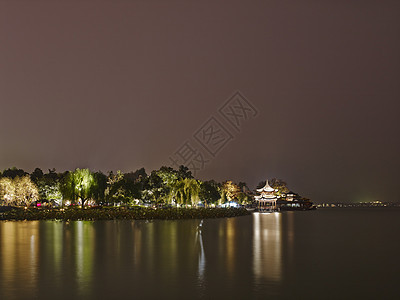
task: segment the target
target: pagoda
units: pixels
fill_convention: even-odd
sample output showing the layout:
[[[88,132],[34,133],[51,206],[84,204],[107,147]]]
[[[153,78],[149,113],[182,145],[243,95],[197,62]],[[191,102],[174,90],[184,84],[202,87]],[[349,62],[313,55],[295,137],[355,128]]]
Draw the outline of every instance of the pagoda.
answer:
[[[275,193],[277,191],[269,185],[268,180],[266,180],[266,182],[265,186],[261,188],[256,190],[256,191],[260,194],[255,196],[255,200],[257,203],[257,208],[261,210],[276,210],[277,208],[277,201],[278,199]]]

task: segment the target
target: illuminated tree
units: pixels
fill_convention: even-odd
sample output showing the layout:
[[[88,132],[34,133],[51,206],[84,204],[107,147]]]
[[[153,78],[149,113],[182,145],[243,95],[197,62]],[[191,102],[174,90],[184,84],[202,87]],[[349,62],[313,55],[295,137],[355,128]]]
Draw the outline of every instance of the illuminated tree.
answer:
[[[124,200],[125,198],[125,191],[123,187],[123,182],[124,176],[122,172],[118,170],[116,174],[112,172],[110,172],[107,180],[107,187],[105,190],[105,196],[107,200],[107,201],[115,203],[116,202],[120,202]]]
[[[143,172],[139,170],[139,174],[137,173],[130,173],[124,174],[120,171],[117,171],[117,175],[110,171],[107,182],[107,187],[105,191],[107,201],[114,202],[122,202],[126,203],[134,201],[133,200],[141,198],[141,191],[143,186],[143,182],[141,182],[143,174]]]
[[[186,203],[190,203],[192,205],[196,205],[199,201],[200,186],[199,182],[195,179],[186,178],[182,180],[185,182],[185,189],[186,199]]]
[[[15,191],[15,202],[13,202],[17,205],[21,205],[28,206],[34,201],[37,201],[39,198],[39,194],[38,189],[29,176],[18,177],[18,176],[12,181],[14,181]]]
[[[55,200],[61,203],[63,197],[60,188],[60,183],[57,181],[52,181],[46,178],[41,178],[43,179],[38,180],[37,185],[39,191],[40,199],[43,200],[52,201],[50,200]]]
[[[0,179],[0,196],[3,200],[6,205],[20,205],[29,206],[33,201],[37,201],[39,197],[38,190],[36,186],[32,181],[29,176],[25,176],[21,177],[17,176],[13,179],[5,177]]]
[[[200,184],[197,180],[189,178],[185,178],[177,180],[172,184],[171,188],[170,199],[175,199],[176,203],[182,205],[196,205],[199,201],[200,188]]]
[[[253,200],[250,190],[245,182],[239,182],[238,185],[240,189],[240,191],[237,195],[238,202],[241,204],[247,204],[252,202]]]
[[[167,202],[171,203],[174,199],[176,204],[180,204],[180,205],[185,203],[185,197],[186,199],[185,190],[185,182],[182,180],[176,180],[172,186],[170,193],[169,201]]]
[[[162,166],[159,170],[155,170],[151,172],[150,176],[143,177],[139,187],[143,200],[152,201],[158,203],[171,203],[174,199],[179,202],[186,203],[186,200],[179,200],[182,199],[187,199],[184,185],[189,183],[189,179],[194,179],[191,172],[186,166],[181,166],[176,170],[170,167]],[[186,182],[182,180],[188,179]],[[144,175],[146,175],[144,171],[143,169]],[[186,189],[192,189],[187,187]]]
[[[269,183],[271,187],[277,190],[276,193],[277,196],[282,196],[287,193],[289,192],[289,190],[286,182],[280,179],[274,178],[270,180],[269,179]]]
[[[243,204],[247,204],[252,202],[253,200],[253,198],[248,194],[244,192],[239,192],[237,195],[237,197],[238,203]]]
[[[51,169],[47,174],[43,174],[41,170],[37,168],[31,175],[31,179],[35,182],[38,188],[39,192],[39,196],[40,200],[55,201],[59,204],[62,204],[63,197],[61,191],[60,180],[61,174],[56,173],[55,169]]]
[[[6,205],[11,205],[14,198],[15,189],[14,184],[12,179],[7,177],[2,177],[4,178],[0,178],[0,198],[4,203]]]
[[[240,192],[240,187],[231,181],[227,181],[223,183],[222,188],[223,192],[225,196],[228,201],[234,201],[237,197]]]
[[[79,168],[72,172],[69,172],[63,181],[62,188],[61,190],[63,194],[64,198],[74,201],[80,200],[81,202],[82,208],[84,208],[85,202],[92,198],[94,194],[95,190],[96,184],[95,178],[92,172],[88,169],[79,169]]]
[[[146,180],[144,187],[143,196],[145,200],[149,200],[158,203],[169,203],[171,200],[172,189],[173,189],[175,185],[177,180],[179,179],[178,172],[172,168],[163,166],[158,170],[152,171],[150,175]]]

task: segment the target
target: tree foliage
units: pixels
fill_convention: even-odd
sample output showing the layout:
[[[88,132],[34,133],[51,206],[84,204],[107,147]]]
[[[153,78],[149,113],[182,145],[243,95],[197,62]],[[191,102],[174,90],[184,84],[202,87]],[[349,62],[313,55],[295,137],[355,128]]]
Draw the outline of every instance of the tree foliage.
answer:
[[[53,169],[49,170],[47,174],[43,174],[41,169],[36,168],[34,172],[30,175],[33,182],[37,185],[39,192],[39,200],[54,201],[59,203],[57,204],[61,204],[63,197],[61,192],[60,183],[60,175]]]
[[[275,178],[271,178],[273,179],[269,180],[269,183],[271,187],[277,190],[276,193],[278,196],[282,196],[289,192],[289,190],[286,182],[280,179]]]
[[[7,169],[2,172],[2,177],[8,177],[12,179],[13,179],[17,177],[22,177],[28,174],[24,170],[20,169],[18,169],[15,167]]]
[[[39,197],[38,189],[29,176],[26,175],[21,177],[17,176],[14,178],[4,177],[0,179],[0,196],[3,201],[6,205],[25,206],[29,206],[33,201],[37,201]]]
[[[200,188],[200,199],[204,202],[206,206],[210,204],[217,204],[218,200],[222,199],[221,198],[221,185],[214,181],[215,180],[211,180],[209,181],[205,181],[201,183]]]
[[[63,181],[61,191],[65,199],[68,199],[76,203],[79,199],[83,209],[85,202],[91,198],[95,195],[96,182],[94,174],[88,169],[79,169],[79,168],[72,172],[68,172]]]
[[[180,166],[176,169],[167,166],[163,166],[148,175],[143,167],[134,172],[124,173],[117,171],[116,173],[110,172],[108,176],[99,171],[94,173],[87,169],[77,169],[71,172],[57,173],[55,169],[51,169],[46,173],[37,167],[30,175],[21,169],[9,168],[0,173],[0,202],[11,205],[26,205],[36,200],[59,201],[69,200],[73,203],[82,203],[82,207],[90,203],[133,203],[146,202],[154,205],[175,204],[182,206],[197,205],[201,202],[206,206],[213,204],[221,204],[227,201],[236,201],[241,204],[246,204],[254,200],[252,194],[245,182],[235,183],[231,181],[220,183],[213,181],[201,181],[194,178],[188,167]],[[276,195],[282,197],[289,192],[285,181],[274,178],[268,182],[276,191]],[[261,181],[256,188],[260,188],[265,185],[265,181]],[[299,195],[297,199],[302,199]]]
[[[199,202],[200,198],[199,199],[200,191],[200,183],[196,179],[190,178],[183,178],[177,180],[172,184],[170,193],[169,202],[170,204],[173,200],[176,204],[183,205],[190,205],[194,206]]]
[[[240,192],[241,191],[239,186],[232,182],[233,181],[227,180],[229,181],[224,182],[222,186],[222,192],[224,193],[224,197],[225,195],[227,201],[233,201],[237,200],[237,197]]]

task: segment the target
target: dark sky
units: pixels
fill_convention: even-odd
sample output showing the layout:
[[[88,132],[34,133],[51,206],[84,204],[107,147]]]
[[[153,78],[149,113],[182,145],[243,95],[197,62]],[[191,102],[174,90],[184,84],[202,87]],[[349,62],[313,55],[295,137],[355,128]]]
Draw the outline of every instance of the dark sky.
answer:
[[[217,1],[96,1],[40,1],[0,0],[0,169],[16,166],[31,172],[36,166],[46,170],[53,167],[60,171],[82,167],[105,171],[116,170],[130,171],[142,167],[149,171],[169,163],[169,157],[205,123],[212,115],[221,120],[218,110],[237,90],[257,109],[258,115],[241,123],[240,132],[236,132],[226,123],[221,123],[233,134],[233,139],[212,158],[197,176],[203,179],[245,181],[253,188],[262,179],[276,177],[285,179],[291,188],[316,202],[339,201],[399,201],[400,143],[399,139],[400,77],[400,1]]]

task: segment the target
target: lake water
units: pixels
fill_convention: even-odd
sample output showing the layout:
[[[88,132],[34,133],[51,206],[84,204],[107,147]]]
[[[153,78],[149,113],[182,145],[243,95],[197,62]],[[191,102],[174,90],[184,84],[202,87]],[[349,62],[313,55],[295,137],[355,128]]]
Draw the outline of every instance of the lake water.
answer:
[[[162,221],[79,221],[66,223],[54,221],[0,222],[0,299],[114,299],[118,297],[125,299],[189,299],[194,298],[255,299],[259,298],[278,299],[400,299],[400,209],[366,209],[322,209],[315,211],[262,214],[226,219],[206,219],[199,230],[200,220]]]

